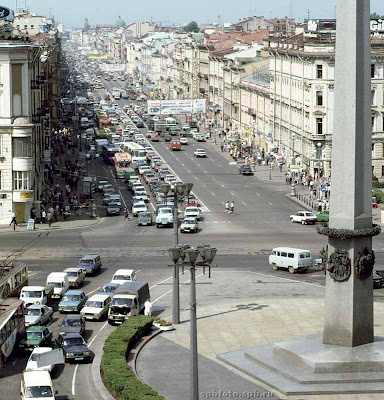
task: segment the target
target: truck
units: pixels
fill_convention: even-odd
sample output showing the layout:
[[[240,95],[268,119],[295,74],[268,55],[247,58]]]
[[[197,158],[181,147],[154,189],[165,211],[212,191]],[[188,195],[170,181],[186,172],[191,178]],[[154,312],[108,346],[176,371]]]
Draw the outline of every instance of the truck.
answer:
[[[123,284],[115,290],[112,302],[109,306],[108,315],[108,323],[111,325],[123,323],[128,318],[138,315],[144,311],[144,305],[145,301],[150,299],[150,296],[148,283],[142,282],[131,281]]]
[[[31,305],[38,305],[47,304],[50,302],[53,291],[53,287],[47,286],[48,287],[40,286],[25,286],[21,289],[20,296],[20,300],[24,301],[25,308]]]
[[[68,274],[64,272],[53,272],[48,275],[46,283],[46,286],[49,286],[53,288],[53,292],[51,296],[52,299],[61,300],[62,297],[67,290],[69,290],[69,281]]]

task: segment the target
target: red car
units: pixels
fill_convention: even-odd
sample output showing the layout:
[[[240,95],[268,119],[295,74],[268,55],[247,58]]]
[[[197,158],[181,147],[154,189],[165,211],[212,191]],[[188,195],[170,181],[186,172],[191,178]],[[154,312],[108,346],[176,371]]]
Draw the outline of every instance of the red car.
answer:
[[[151,141],[154,142],[160,142],[160,136],[158,135],[154,135],[156,136],[152,136]]]

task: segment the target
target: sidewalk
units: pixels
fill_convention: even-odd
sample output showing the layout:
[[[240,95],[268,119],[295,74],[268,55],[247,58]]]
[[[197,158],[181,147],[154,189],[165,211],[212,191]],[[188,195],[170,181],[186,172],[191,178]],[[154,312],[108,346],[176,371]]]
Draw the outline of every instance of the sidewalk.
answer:
[[[197,313],[200,391],[200,398],[273,398],[299,400],[384,400],[384,394],[297,395],[288,397],[274,391],[275,398],[262,393],[270,393],[271,389],[244,373],[229,366],[218,359],[220,354],[313,334],[321,334],[323,329],[324,299],[325,286],[319,285],[301,285],[295,280],[260,274],[244,271],[240,275],[235,271],[215,271],[209,286],[204,278],[199,278]],[[152,340],[142,349],[137,361],[137,370],[139,378],[159,392],[168,400],[175,400],[188,397],[189,385],[189,346],[190,334],[189,311],[181,311],[181,322],[174,331],[164,332]],[[381,321],[384,317],[384,303],[374,302],[375,321]],[[375,324],[375,336],[384,336],[384,325]],[[281,291],[296,291],[296,297],[282,295]],[[268,296],[269,290],[279,291],[278,297]],[[253,393],[249,397],[237,395],[241,392]],[[171,318],[168,309],[162,318],[167,319]],[[250,290],[259,282],[253,297]],[[187,298],[182,299],[181,304],[187,306]],[[232,293],[226,298],[221,294],[229,293],[232,287]],[[216,395],[221,390],[227,394]],[[186,296],[188,289],[182,289]],[[231,390],[235,395],[227,395]],[[231,282],[236,282],[235,288]]]
[[[11,226],[7,224],[5,225],[0,225],[0,233],[11,232],[25,232],[48,231],[68,229],[84,228],[96,225],[101,222],[101,218],[91,219],[90,216],[91,213],[89,211],[89,215],[84,215],[80,217],[72,217],[66,221],[61,220],[57,222],[52,223],[51,227],[47,224],[35,224],[35,230],[27,229],[27,223],[21,223],[16,226],[14,231],[13,225]]]

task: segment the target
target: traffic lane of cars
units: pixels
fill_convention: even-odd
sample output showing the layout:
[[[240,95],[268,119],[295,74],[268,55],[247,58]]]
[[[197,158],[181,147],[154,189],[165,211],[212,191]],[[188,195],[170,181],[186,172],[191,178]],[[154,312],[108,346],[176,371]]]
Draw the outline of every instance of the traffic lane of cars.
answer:
[[[184,151],[189,159],[183,156],[182,152],[175,153],[174,157],[168,156],[171,152],[159,143],[156,147],[164,158],[176,169],[182,171],[196,177],[199,183],[195,190],[202,190],[206,191],[207,201],[213,211],[220,210],[226,200],[235,200],[235,205],[238,212],[245,212],[272,211],[277,212],[276,209],[281,210],[282,216],[279,211],[279,218],[284,218],[288,221],[289,216],[293,211],[297,211],[298,207],[293,203],[287,202],[285,195],[283,196],[273,188],[266,188],[265,184],[248,176],[239,175],[237,166],[229,166],[226,168],[228,172],[223,172],[223,161],[212,159],[215,157],[221,157],[219,153],[216,155],[209,145],[204,145],[210,160],[209,166],[203,165],[203,160],[196,162],[192,155],[193,149]],[[210,172],[207,174],[195,171],[197,166],[202,170],[206,168]],[[210,198],[210,194],[220,200],[220,203],[216,202]],[[196,142],[195,147],[201,146]],[[184,174],[181,178],[187,178]]]
[[[85,377],[90,376],[90,364],[78,364],[78,366],[70,364],[66,364],[64,369],[64,365],[58,365],[53,369],[52,374],[55,390],[59,391],[60,396],[74,396],[78,385],[84,393],[84,380],[77,378],[75,384],[75,389],[73,392],[74,373],[78,371],[79,375]],[[84,338],[89,344],[89,350],[94,351],[102,345],[103,341],[95,342],[95,338],[97,338],[102,330],[105,338],[114,329],[100,322],[87,321]],[[164,287],[156,283],[160,282],[164,282],[172,279],[168,275],[166,270],[162,271],[157,269],[155,273],[151,272],[148,275],[147,271],[143,270],[139,272],[139,279],[152,283],[153,293],[158,296],[164,294]],[[101,282],[110,282],[115,271],[108,271],[108,280],[102,270],[101,273],[91,278],[90,284],[85,283],[89,296],[97,291],[100,286],[102,286]],[[60,324],[67,314],[63,315],[55,313],[54,318],[47,326],[53,334],[53,338],[57,338]],[[15,360],[16,369],[20,375],[20,380],[22,370],[25,366],[30,353],[24,353],[21,358]],[[31,279],[31,284],[37,285],[44,282],[43,277],[39,274],[35,274]],[[106,265],[116,265],[116,260],[108,260],[103,263]],[[89,396],[90,394],[89,387],[85,392]],[[81,397],[85,399],[92,397]]]

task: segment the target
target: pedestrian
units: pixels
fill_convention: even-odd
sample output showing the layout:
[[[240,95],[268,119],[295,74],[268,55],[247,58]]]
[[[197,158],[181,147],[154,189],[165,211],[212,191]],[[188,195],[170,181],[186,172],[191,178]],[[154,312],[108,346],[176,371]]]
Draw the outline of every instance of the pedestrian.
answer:
[[[11,217],[10,227],[13,223],[15,228],[16,224],[17,226],[16,216],[15,212],[12,212]]]
[[[46,217],[47,215],[45,210],[43,209],[41,213],[41,217],[43,225],[44,224],[46,224]]]
[[[144,304],[144,315],[151,316],[152,314],[152,303],[150,302],[150,298],[149,300],[148,298]]]
[[[224,145],[222,144],[221,144],[221,151],[222,153],[224,149]]]
[[[226,201],[225,206],[225,212],[229,212],[230,211],[229,204],[230,204],[229,201]]]
[[[124,221],[127,220],[129,220],[129,213],[127,207],[124,207]]]
[[[51,226],[52,222],[52,217],[53,219],[52,212],[50,211],[48,211],[47,216],[49,228]]]
[[[234,210],[234,201],[231,201],[229,205],[229,214],[233,214]]]

